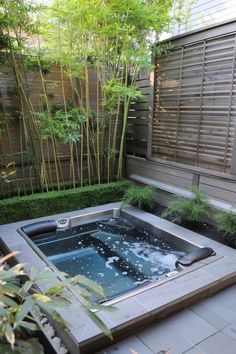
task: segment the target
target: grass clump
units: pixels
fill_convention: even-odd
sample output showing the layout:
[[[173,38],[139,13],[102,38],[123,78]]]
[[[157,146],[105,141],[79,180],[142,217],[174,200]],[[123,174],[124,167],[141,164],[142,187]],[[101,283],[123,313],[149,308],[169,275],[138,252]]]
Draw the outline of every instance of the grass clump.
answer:
[[[207,198],[205,194],[201,192],[197,189],[192,189],[193,197],[189,199],[182,197],[178,197],[168,205],[167,209],[162,213],[162,217],[171,221],[177,224],[188,223],[202,223],[204,217],[209,216],[209,206],[207,202]]]
[[[123,200],[122,198],[123,205],[127,205],[129,204],[138,208],[142,210],[149,211],[155,210],[154,209],[156,205],[156,201],[157,193],[155,188],[150,186],[141,187],[139,186],[133,185],[129,187],[124,195]]]
[[[236,236],[236,215],[230,212],[224,211],[219,211],[215,213],[214,218],[217,224],[217,228],[221,231],[225,233],[225,234],[234,235]]]

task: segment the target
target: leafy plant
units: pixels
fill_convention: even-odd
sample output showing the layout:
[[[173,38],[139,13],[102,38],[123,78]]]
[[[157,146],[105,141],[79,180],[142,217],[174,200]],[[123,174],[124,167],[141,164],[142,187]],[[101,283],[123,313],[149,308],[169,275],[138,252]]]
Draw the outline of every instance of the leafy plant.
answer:
[[[209,215],[209,206],[207,203],[207,198],[205,194],[201,192],[197,189],[192,189],[193,195],[190,199],[182,197],[178,197],[168,205],[167,209],[162,213],[162,217],[167,219],[175,223],[180,224],[184,222],[201,223],[205,216]]]
[[[54,136],[62,143],[72,142],[75,143],[80,140],[80,127],[86,120],[86,113],[83,109],[75,107],[77,108],[73,108],[66,113],[64,111],[58,110],[53,114],[46,112],[39,113],[35,113],[39,126],[41,132],[41,136],[43,140],[50,139]]]
[[[126,192],[123,198],[122,199],[122,204],[125,205],[129,204],[139,208],[140,209],[148,211],[152,211],[155,208],[156,202],[157,193],[155,188],[150,186],[142,187],[137,186],[133,185],[133,186],[129,187]]]
[[[221,231],[222,231],[226,234],[235,235],[236,237],[236,215],[231,212],[223,211],[219,211],[214,214],[214,218],[217,224],[217,228]]]
[[[27,277],[23,268],[23,264],[18,264],[9,268],[5,268],[4,264],[8,259],[17,254],[17,252],[8,255],[0,259],[0,352],[3,353],[11,352],[9,346],[12,350],[17,349],[17,354],[28,352],[31,347],[31,353],[43,353],[43,349],[37,340],[37,338],[29,339],[33,332],[43,328],[40,322],[40,313],[39,308],[46,313],[49,317],[58,322],[64,327],[68,329],[69,325],[60,315],[59,308],[66,307],[74,300],[79,301],[87,314],[96,324],[105,333],[111,338],[111,334],[100,318],[96,315],[95,310],[114,310],[114,308],[90,303],[90,298],[94,292],[100,297],[104,298],[105,294],[101,286],[89,279],[80,275],[70,278],[65,273],[53,272],[48,269],[42,271],[32,268],[24,284],[21,283],[22,276]],[[36,285],[48,283],[53,284],[42,293],[38,291]],[[58,280],[58,275],[61,279],[60,283]]]
[[[15,168],[14,167],[14,162],[10,162],[12,163],[7,164],[4,170],[0,171],[0,181],[4,181],[6,183],[10,183],[11,180],[10,179],[16,172]]]

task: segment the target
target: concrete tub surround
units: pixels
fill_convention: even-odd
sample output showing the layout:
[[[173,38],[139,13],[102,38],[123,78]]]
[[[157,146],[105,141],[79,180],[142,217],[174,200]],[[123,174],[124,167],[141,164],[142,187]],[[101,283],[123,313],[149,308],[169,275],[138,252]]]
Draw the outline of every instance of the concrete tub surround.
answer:
[[[112,331],[115,342],[138,331],[146,325],[164,317],[173,312],[177,311],[213,294],[222,289],[236,282],[236,251],[219,243],[148,213],[136,209],[132,207],[127,207],[123,210],[131,218],[139,218],[145,224],[171,234],[200,247],[212,247],[215,251],[217,256],[209,257],[196,263],[189,268],[168,279],[168,281],[162,281],[152,284],[152,288],[146,288],[129,297],[120,297],[115,304],[117,311],[111,313],[102,310],[98,313],[101,318]],[[68,309],[62,309],[61,313],[64,319],[70,323],[70,330],[67,332],[58,327],[56,332],[62,339],[72,354],[77,353],[94,353],[103,347],[110,344],[109,340],[104,335],[88,317],[83,311],[79,302],[75,301]],[[42,218],[3,225],[0,226],[0,247],[9,251],[21,251],[16,260],[25,264],[26,272],[33,266],[43,270],[47,264],[33,250],[24,238],[18,233],[17,229],[30,223],[51,219],[78,217],[87,214],[96,212],[101,213],[109,209],[116,209],[120,207],[119,202],[105,205]]]

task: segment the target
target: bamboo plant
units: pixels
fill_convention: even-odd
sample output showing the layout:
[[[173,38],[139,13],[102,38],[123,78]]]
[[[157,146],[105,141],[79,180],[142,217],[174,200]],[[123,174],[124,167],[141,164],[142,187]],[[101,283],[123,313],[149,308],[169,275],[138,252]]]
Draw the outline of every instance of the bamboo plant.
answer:
[[[21,165],[24,181],[30,170],[31,192],[34,192],[33,176],[36,176],[37,188],[43,191],[65,188],[66,183],[61,158],[61,152],[67,145],[69,149],[69,186],[74,188],[78,186],[122,178],[123,174],[126,133],[130,103],[142,98],[141,92],[135,84],[141,68],[150,68],[150,57],[154,34],[161,31],[169,25],[173,1],[151,0],[144,1],[136,0],[121,1],[117,0],[106,1],[102,0],[55,0],[49,5],[41,7],[28,0],[0,0],[0,10],[4,19],[4,32],[7,36],[7,45],[4,51],[7,55],[8,63],[13,69],[19,101],[19,113],[21,144]],[[49,63],[59,68],[59,76],[58,80],[62,97],[59,108],[54,109],[54,102],[51,98],[45,63]],[[34,71],[38,87],[38,105],[33,101],[26,73]],[[70,101],[68,99],[68,79],[71,87]],[[25,155],[32,157],[25,162]]]

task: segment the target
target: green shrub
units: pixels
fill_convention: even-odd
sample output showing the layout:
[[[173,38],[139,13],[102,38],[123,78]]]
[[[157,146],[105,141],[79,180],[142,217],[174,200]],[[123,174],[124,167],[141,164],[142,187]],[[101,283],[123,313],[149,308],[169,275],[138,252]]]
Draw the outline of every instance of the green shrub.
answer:
[[[236,215],[230,212],[223,211],[219,211],[215,213],[214,218],[217,224],[217,228],[221,231],[222,231],[226,234],[231,234],[231,235],[235,234],[236,237]]]
[[[178,197],[168,205],[167,209],[162,213],[162,217],[167,219],[177,224],[180,224],[184,222],[198,223],[202,223],[203,218],[209,215],[209,206],[207,203],[207,197],[203,193],[196,189],[192,189],[193,197],[189,199],[182,197]]]
[[[150,186],[143,187],[135,186],[137,185],[133,185],[128,188],[128,189],[124,195],[123,199],[122,200],[123,205],[127,205],[129,204],[134,206],[140,209],[148,211],[152,211],[155,208],[156,202],[157,193],[155,188]]]
[[[8,268],[4,265],[6,261],[18,253],[16,252],[0,258],[0,296],[1,300],[0,313],[0,353],[11,353],[16,352],[16,354],[33,353],[44,354],[43,348],[36,337],[32,338],[33,332],[44,329],[40,322],[41,316],[39,308],[50,318],[57,322],[65,328],[69,328],[70,325],[61,317],[60,310],[67,307],[72,303],[80,301],[83,305],[84,311],[101,330],[111,338],[111,333],[103,322],[94,311],[97,310],[107,310],[107,306],[93,304],[90,300],[95,292],[100,298],[105,299],[105,294],[101,286],[89,279],[81,275],[70,278],[63,272],[63,276],[58,272],[52,272],[47,268],[42,271],[32,268],[27,278],[23,268],[23,264],[18,264]],[[39,293],[35,286],[36,282],[38,285],[53,284],[45,289],[44,293]],[[109,306],[108,310],[112,311],[115,309]],[[22,283],[22,275],[26,282]],[[59,275],[61,279],[60,283],[58,280]]]
[[[35,218],[48,215],[82,209],[86,207],[100,205],[121,200],[125,192],[130,185],[130,181],[124,180],[122,181],[83,187],[75,189],[59,191],[54,191],[46,193],[40,193],[32,195],[20,197],[12,197],[14,198],[0,200],[0,224]]]

